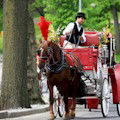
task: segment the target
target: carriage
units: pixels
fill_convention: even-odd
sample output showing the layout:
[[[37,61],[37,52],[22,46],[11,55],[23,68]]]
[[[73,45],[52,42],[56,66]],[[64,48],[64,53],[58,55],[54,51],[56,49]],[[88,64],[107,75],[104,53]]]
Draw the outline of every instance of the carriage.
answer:
[[[42,69],[46,68],[46,70],[47,82],[50,93],[50,120],[54,120],[58,112],[60,117],[62,117],[65,112],[65,118],[69,118],[69,116],[73,118],[75,117],[75,111],[76,103],[82,101],[80,100],[84,100],[84,104],[88,107],[89,110],[98,108],[98,104],[100,104],[103,117],[107,117],[109,110],[110,99],[112,96],[113,100],[113,104],[116,104],[117,108],[118,115],[120,116],[120,73],[119,75],[120,68],[120,64],[114,64],[114,42],[112,38],[110,38],[110,42],[107,46],[107,44],[100,44],[100,38],[98,32],[85,32],[86,38],[86,42],[81,44],[81,48],[68,49],[64,49],[63,47],[63,43],[65,39],[65,36],[61,36],[60,39],[60,46],[57,45],[52,42],[47,42],[49,41],[44,42],[42,46],[39,48],[37,57],[38,65],[39,68]],[[50,23],[47,21],[42,17],[41,19],[40,28],[42,32],[44,39],[47,40],[48,35],[48,27]],[[81,90],[82,85],[84,89],[83,88],[85,95]],[[46,22],[46,27],[45,29],[45,24],[41,24]],[[71,106],[70,110],[69,111],[69,106]],[[64,113],[64,109],[65,107],[65,111]],[[70,111],[70,116],[69,114]]]
[[[108,116],[110,100],[112,96],[113,104],[116,104],[118,114],[120,117],[120,77],[119,73],[120,69],[120,64],[114,64],[114,42],[112,38],[110,38],[109,50],[108,47],[106,44],[100,45],[100,38],[97,32],[85,32],[86,39],[87,39],[86,43],[83,43],[81,48],[67,49],[63,49],[65,53],[71,54],[75,54],[80,60],[82,64],[84,73],[81,77],[81,78],[85,83],[87,87],[88,91],[87,95],[86,95],[82,97],[77,97],[76,100],[79,104],[80,101],[84,101],[85,107],[85,109],[87,105],[87,107],[91,112],[91,109],[98,109],[98,105],[100,104],[103,117],[107,117]],[[62,117],[64,113],[64,106],[63,97],[61,96],[56,88],[54,88],[54,97],[55,99],[53,109],[54,107],[54,115],[56,118],[57,114],[57,110],[58,112],[60,117]],[[61,47],[63,47],[63,43],[65,39],[65,36],[61,36],[60,39],[60,43]],[[74,63],[75,62],[71,60],[71,67]],[[69,104],[71,104],[70,101],[70,97],[69,100]]]

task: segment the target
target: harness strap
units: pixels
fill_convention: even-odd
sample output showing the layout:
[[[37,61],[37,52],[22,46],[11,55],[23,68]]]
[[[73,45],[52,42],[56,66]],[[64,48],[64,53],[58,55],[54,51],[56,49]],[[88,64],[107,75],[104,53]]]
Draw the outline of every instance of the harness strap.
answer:
[[[39,55],[36,56],[37,62],[38,65],[39,63],[39,61],[44,62],[45,62],[47,61],[41,58],[40,57]]]
[[[46,68],[50,71],[54,73],[58,73],[62,71],[64,69],[68,67],[68,63],[67,65],[66,60],[64,54],[65,53],[60,54],[62,55],[61,62],[62,63],[52,64],[48,64],[50,63],[46,64]]]

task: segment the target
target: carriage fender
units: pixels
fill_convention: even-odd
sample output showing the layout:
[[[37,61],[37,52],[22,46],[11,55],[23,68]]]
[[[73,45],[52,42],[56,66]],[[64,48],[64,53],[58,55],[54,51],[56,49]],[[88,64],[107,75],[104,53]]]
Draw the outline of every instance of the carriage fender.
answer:
[[[113,103],[116,104],[120,103],[120,64],[116,64],[115,67],[116,68],[109,68],[108,70],[111,80],[112,89],[113,99]]]

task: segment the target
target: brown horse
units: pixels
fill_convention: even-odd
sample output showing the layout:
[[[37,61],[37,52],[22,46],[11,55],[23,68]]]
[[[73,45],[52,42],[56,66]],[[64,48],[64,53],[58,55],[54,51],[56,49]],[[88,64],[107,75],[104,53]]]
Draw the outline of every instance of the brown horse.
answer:
[[[71,65],[70,61],[61,48],[56,44],[52,42],[45,42],[43,46],[44,47],[41,47],[39,51],[40,55],[39,67],[43,66],[43,64],[45,65],[47,80],[48,88],[50,92],[50,120],[54,120],[53,105],[54,100],[53,93],[53,86],[56,86],[58,89],[60,93],[63,97],[65,105],[65,119],[74,118],[75,116],[75,111],[76,103],[75,105],[76,97],[77,96],[83,96],[85,92],[84,91],[82,87],[83,87],[83,82],[82,84],[80,77],[81,79],[81,73],[82,67],[80,62],[78,58],[74,55],[70,55],[74,64],[75,65],[71,67]],[[72,97],[72,102],[70,108],[68,105],[68,97]]]

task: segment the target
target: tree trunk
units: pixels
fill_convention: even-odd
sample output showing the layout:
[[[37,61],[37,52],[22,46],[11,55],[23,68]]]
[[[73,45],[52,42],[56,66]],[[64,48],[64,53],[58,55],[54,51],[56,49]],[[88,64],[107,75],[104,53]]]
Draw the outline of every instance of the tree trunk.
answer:
[[[119,48],[120,42],[120,34],[119,29],[120,31],[119,26],[118,17],[117,10],[117,9],[114,5],[112,10],[114,22],[115,35],[115,39],[116,43],[115,41],[116,45],[116,54],[120,54],[120,46]]]
[[[31,16],[29,16],[28,23],[28,36],[29,40],[28,45],[28,59],[27,61],[28,65],[27,63],[28,67],[27,73],[28,77],[28,88],[29,94],[31,101],[31,103],[44,103],[44,101],[42,100],[39,88],[37,71],[36,56],[36,51],[37,47],[35,39],[35,33],[34,24],[33,20]]]
[[[30,107],[28,94],[27,87],[27,44],[28,40],[27,35],[27,25],[28,13],[28,9],[27,4],[28,6],[27,0],[4,0],[4,14],[4,18],[3,22],[4,24],[3,28],[4,34],[3,38],[4,42],[3,49],[3,70],[1,88],[1,103],[0,105],[1,109],[15,108],[20,107]]]

